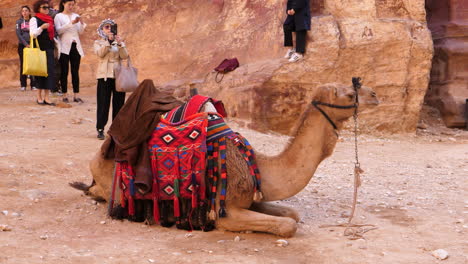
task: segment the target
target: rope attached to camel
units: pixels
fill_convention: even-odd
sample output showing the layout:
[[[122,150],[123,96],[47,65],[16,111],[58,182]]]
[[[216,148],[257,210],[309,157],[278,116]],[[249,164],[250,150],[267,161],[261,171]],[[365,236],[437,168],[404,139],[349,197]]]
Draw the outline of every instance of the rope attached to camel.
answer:
[[[351,213],[347,223],[340,224],[334,225],[323,225],[319,226],[320,228],[337,227],[345,227],[344,236],[346,236],[351,240],[355,240],[363,238],[364,233],[378,228],[372,224],[353,224],[352,221],[354,217],[357,202],[358,190],[361,185],[361,179],[360,175],[364,172],[361,168],[358,155],[358,114],[359,100],[358,91],[361,87],[361,77],[353,77],[352,79],[353,87],[355,91],[355,103],[351,105],[342,106],[325,103],[314,101],[312,103],[324,116],[333,127],[336,131],[337,127],[336,126],[326,113],[325,111],[318,107],[318,105],[323,105],[329,107],[341,109],[347,109],[354,108],[353,121],[354,119],[354,132],[355,154],[354,181],[353,201]]]

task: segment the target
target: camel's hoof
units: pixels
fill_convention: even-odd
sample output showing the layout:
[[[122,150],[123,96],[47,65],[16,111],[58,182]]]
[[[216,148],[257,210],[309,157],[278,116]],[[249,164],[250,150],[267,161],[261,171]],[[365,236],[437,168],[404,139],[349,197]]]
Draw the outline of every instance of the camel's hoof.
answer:
[[[292,218],[294,221],[295,219],[295,221],[297,224],[300,220],[299,214],[295,211],[291,211],[285,216]]]
[[[293,237],[297,230],[297,226],[296,221],[291,218],[287,217],[285,219],[285,222],[280,224],[278,227],[278,232],[277,230],[276,234],[283,237]]]

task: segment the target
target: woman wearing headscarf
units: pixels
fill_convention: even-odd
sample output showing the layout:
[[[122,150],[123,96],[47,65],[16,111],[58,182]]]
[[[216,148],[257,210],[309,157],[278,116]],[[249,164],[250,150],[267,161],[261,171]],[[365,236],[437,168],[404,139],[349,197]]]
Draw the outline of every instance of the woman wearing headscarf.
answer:
[[[112,120],[116,117],[118,113],[125,101],[125,93],[116,91],[115,86],[115,80],[114,65],[119,63],[123,59],[128,59],[128,53],[125,44],[119,35],[115,35],[111,31],[111,27],[117,25],[112,19],[104,19],[101,23],[97,30],[97,32],[101,39],[95,41],[94,46],[94,52],[99,57],[99,61],[97,69],[97,121],[96,125],[97,133],[97,138],[102,140],[105,138],[104,133],[104,128],[107,123],[108,119],[111,98],[112,96]]]
[[[29,47],[30,43],[29,22],[31,18],[31,9],[27,6],[21,6],[21,18],[17,20],[16,25],[16,33],[18,40],[18,53],[20,60],[20,82],[21,86],[20,90],[25,92],[27,84],[27,75],[23,75],[22,71],[23,67],[23,50],[25,47]],[[36,90],[35,86],[34,77],[30,76],[31,82],[30,80],[31,90]]]
[[[54,21],[49,14],[50,5],[48,0],[38,0],[33,5],[33,10],[36,14],[30,21],[30,35],[37,39],[39,43],[40,49],[46,52],[47,62],[47,69],[48,77],[36,77],[36,83],[38,90],[36,102],[41,105],[56,105],[49,101],[49,91],[54,89],[55,85],[54,51],[55,45],[54,39],[55,35]]]
[[[75,0],[61,0],[60,2],[59,13],[55,16],[54,21],[57,32],[59,36],[60,44],[60,50],[59,59],[61,71],[60,81],[63,95],[62,101],[68,103],[69,101],[67,95],[68,79],[69,65],[71,69],[71,74],[74,97],[72,101],[82,103],[82,99],[78,97],[79,91],[79,73],[80,61],[84,54],[80,41],[79,34],[82,34],[86,26],[82,19],[78,14],[74,13]]]

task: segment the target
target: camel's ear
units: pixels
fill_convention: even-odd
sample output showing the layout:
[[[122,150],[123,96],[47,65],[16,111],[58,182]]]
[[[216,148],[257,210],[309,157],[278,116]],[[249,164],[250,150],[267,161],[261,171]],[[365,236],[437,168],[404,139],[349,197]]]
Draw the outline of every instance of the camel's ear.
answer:
[[[338,98],[338,91],[337,87],[333,86],[332,89],[334,93],[336,99],[337,96]]]
[[[354,98],[356,95],[356,93],[354,89],[350,88],[351,89],[346,89],[345,96],[346,96],[351,99],[355,99]]]
[[[340,89],[340,91],[339,96],[341,97],[345,97],[345,96],[351,99],[353,99],[355,95],[355,92],[353,88],[351,87],[345,87],[347,88]]]

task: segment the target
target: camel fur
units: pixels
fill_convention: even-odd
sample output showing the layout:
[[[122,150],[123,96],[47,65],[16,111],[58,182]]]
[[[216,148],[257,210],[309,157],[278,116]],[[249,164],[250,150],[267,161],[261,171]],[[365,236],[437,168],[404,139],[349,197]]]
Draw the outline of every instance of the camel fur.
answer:
[[[261,202],[253,202],[253,182],[244,159],[235,146],[231,144],[227,144],[227,159],[228,179],[226,203],[227,209],[227,217],[217,219],[215,228],[231,231],[251,231],[271,233],[283,237],[290,237],[295,234],[299,217],[298,213],[293,209],[268,202],[286,199],[299,193],[308,184],[320,162],[331,155],[338,139],[336,132],[332,126],[319,111],[309,104],[299,120],[292,138],[282,153],[276,156],[267,156],[257,151],[257,162],[262,178],[262,187],[263,198]],[[113,161],[103,159],[98,151],[90,163],[90,167],[94,183],[85,192],[95,198],[109,199],[113,169]],[[354,103],[355,93],[353,87],[336,84],[329,84],[319,88],[312,99],[327,103],[338,105],[349,105]],[[354,109],[339,109],[327,107],[322,107],[337,126],[338,130],[342,128],[344,121],[348,120],[354,113]],[[370,88],[362,86],[359,90],[359,110],[379,105],[376,94]]]

